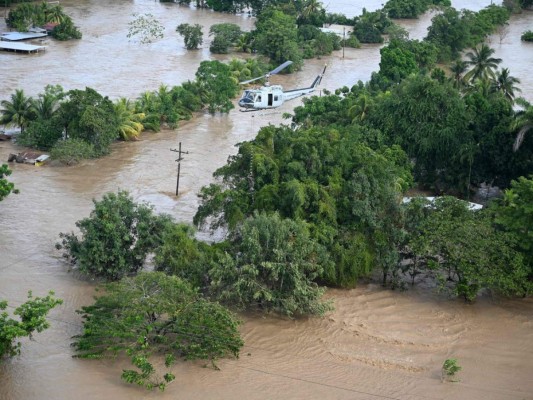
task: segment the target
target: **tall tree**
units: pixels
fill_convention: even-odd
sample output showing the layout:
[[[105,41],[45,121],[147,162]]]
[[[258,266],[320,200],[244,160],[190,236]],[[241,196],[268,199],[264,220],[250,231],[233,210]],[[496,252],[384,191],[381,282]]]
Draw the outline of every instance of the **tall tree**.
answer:
[[[118,125],[112,101],[108,97],[104,97],[93,89],[88,87],[83,90],[72,90],[67,93],[66,100],[61,103],[58,117],[65,128],[67,137],[75,139],[81,139],[94,146],[95,155],[100,156],[109,152],[109,147],[113,141],[117,139],[119,135]]]
[[[13,183],[8,181],[5,176],[9,176],[12,172],[11,171],[6,164],[2,164],[0,167],[0,201],[1,201],[11,193],[18,193],[18,191],[15,187]]]
[[[125,276],[136,273],[142,268],[147,254],[152,251],[160,244],[162,235],[170,219],[165,215],[154,215],[152,206],[145,203],[141,204],[135,203],[127,192],[120,191],[116,193],[108,193],[99,201],[93,200],[94,208],[89,217],[75,222],[81,233],[81,239],[73,232],[60,234],[61,242],[55,246],[59,249],[64,249],[64,257],[79,268],[81,272],[111,280],[117,280]]]
[[[231,234],[231,257],[211,270],[212,282],[211,290],[219,300],[247,308],[259,308],[265,311],[272,310],[291,316],[296,315],[320,315],[331,308],[329,304],[320,300],[324,291],[314,281],[331,262],[324,248],[310,238],[308,228],[304,222],[280,218],[279,214],[256,213]]]
[[[371,96],[367,93],[363,93],[358,96],[353,106],[347,111],[352,118],[352,123],[359,123],[364,121],[368,115],[369,112],[373,105],[373,100]]]
[[[472,141],[471,134],[468,129],[470,115],[459,92],[448,82],[441,83],[426,76],[412,76],[404,80],[387,95],[379,98],[368,117],[371,126],[382,131],[391,143],[400,145],[415,160],[415,178],[421,183],[439,191],[452,189],[464,191],[464,182],[461,177],[465,170],[468,171],[468,163],[461,161],[459,149],[465,144]]]
[[[453,76],[453,84],[456,89],[462,89],[465,83],[464,80],[464,75],[466,71],[468,66],[466,62],[462,60],[456,60],[450,67],[450,71],[452,72]]]
[[[20,127],[22,133],[31,120],[34,119],[34,111],[32,105],[32,101],[31,97],[27,97],[22,89],[17,89],[14,94],[11,95],[11,100],[2,100],[0,104],[3,107],[0,110],[1,116],[0,123],[8,125],[15,125]]]
[[[46,317],[50,310],[58,305],[62,304],[63,301],[54,297],[54,292],[50,291],[46,297],[33,297],[31,290],[28,294],[28,300],[24,303],[15,309],[14,314],[18,316],[18,319],[11,318],[8,313],[4,311],[8,306],[7,301],[0,301],[0,362],[3,356],[14,356],[20,354],[21,343],[16,341],[19,337],[32,337],[33,332],[41,332],[48,328],[50,324]]]
[[[491,57],[496,51],[485,44],[480,44],[482,45],[465,54],[468,58],[467,64],[473,68],[465,74],[465,80],[473,82],[478,79],[495,79],[495,71],[498,65],[502,60],[499,58]]]
[[[521,92],[521,89],[516,85],[520,83],[520,80],[510,75],[508,68],[504,68],[497,72],[495,79],[492,82],[492,91],[496,92],[500,92],[512,103],[514,103],[515,93],[517,92]]]
[[[44,92],[38,95],[37,99],[32,99],[32,105],[36,115],[36,119],[51,119],[55,114],[59,108],[60,102],[65,96],[63,89],[60,85],[53,86],[48,84],[45,88]]]
[[[523,108],[517,112],[515,116],[515,119],[512,124],[511,128],[518,131],[515,141],[513,145],[513,149],[515,152],[518,151],[524,140],[526,133],[533,128],[533,105],[529,103],[529,102],[522,98],[517,98],[516,103]]]
[[[431,211],[411,233],[410,247],[415,251],[414,256],[424,259],[428,267],[438,275],[442,289],[451,289],[452,293],[469,301],[473,301],[481,289],[491,289],[506,295],[525,295],[531,292],[532,286],[527,279],[528,271],[521,254],[515,250],[516,239],[507,233],[495,230],[488,215],[482,211],[471,211],[466,202],[450,197],[443,196],[438,198],[431,204],[426,205]]]
[[[516,238],[517,246],[523,254],[529,266],[529,272],[530,278],[533,278],[533,175],[526,177],[521,177],[511,182],[511,187],[504,192],[504,196],[493,204],[493,210],[496,223],[506,231],[512,233]]]
[[[120,137],[124,140],[136,140],[144,128],[142,121],[145,117],[145,113],[139,113],[135,112],[134,106],[127,98],[119,98],[114,104],[114,108],[118,124],[118,129]]]
[[[262,12],[256,23],[255,39],[254,46],[258,52],[268,57],[273,64],[278,65],[288,60],[293,61],[293,65],[289,68],[299,69],[302,64],[302,53],[298,45],[298,34],[296,22],[296,18],[281,11],[276,9],[269,9]]]
[[[197,50],[203,42],[203,37],[202,26],[198,24],[190,25],[192,24],[184,23],[177,26],[176,30],[184,39],[184,43],[187,50]]]
[[[90,359],[121,355],[129,356],[135,369],[123,370],[122,379],[149,389],[158,388],[163,391],[166,384],[174,380],[174,375],[169,371],[159,378],[156,368],[150,361],[152,355],[163,357],[165,365],[168,369],[178,357],[187,360],[207,360],[216,368],[215,360],[225,357],[237,357],[243,344],[238,329],[239,322],[234,315],[217,303],[212,303],[200,297],[188,283],[176,277],[172,277],[160,272],[144,272],[137,276],[106,285],[104,295],[97,297],[94,304],[82,308],[79,312],[84,318],[83,332],[75,338],[74,346],[77,351],[77,357]]]
[[[205,97],[205,102],[210,113],[214,113],[218,111],[225,113],[229,112],[234,106],[231,100],[237,95],[239,87],[236,81],[231,75],[231,70],[227,65],[217,61],[202,61],[196,73],[196,80]]]

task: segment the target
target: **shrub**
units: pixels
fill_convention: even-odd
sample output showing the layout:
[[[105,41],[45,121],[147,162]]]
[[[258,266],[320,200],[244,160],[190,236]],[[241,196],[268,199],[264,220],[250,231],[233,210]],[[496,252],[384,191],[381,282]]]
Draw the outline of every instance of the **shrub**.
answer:
[[[521,40],[524,41],[533,42],[533,31],[529,30],[525,32],[521,35]]]
[[[453,378],[457,372],[459,372],[462,368],[457,364],[457,360],[452,358],[452,359],[446,359],[442,367],[443,376],[445,373],[446,377]]]
[[[81,139],[69,139],[57,142],[51,150],[51,158],[57,160],[66,165],[71,165],[79,163],[81,160],[91,158],[94,156],[94,146],[91,144]]]
[[[17,136],[17,143],[23,146],[32,147],[43,150],[50,150],[62,137],[64,131],[56,119],[39,119],[31,122],[27,128]]]

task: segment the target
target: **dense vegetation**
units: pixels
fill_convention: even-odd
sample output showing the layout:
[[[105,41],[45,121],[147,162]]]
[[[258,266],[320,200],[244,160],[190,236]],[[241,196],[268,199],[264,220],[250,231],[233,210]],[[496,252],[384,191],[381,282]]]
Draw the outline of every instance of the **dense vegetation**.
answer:
[[[529,30],[525,32],[521,35],[521,40],[524,41],[533,42],[533,31]]]
[[[207,360],[216,368],[215,360],[224,357],[237,357],[243,344],[237,329],[239,322],[233,315],[217,303],[213,303],[201,298],[189,284],[178,278],[157,272],[144,272],[132,278],[125,278],[120,281],[105,286],[105,293],[97,297],[94,304],[83,308],[79,312],[85,320],[83,332],[74,339],[78,357],[91,359],[114,356],[121,354],[127,355],[135,369],[123,371],[122,377],[126,382],[138,384],[149,389],[158,388],[163,391],[166,384],[174,380],[174,375],[168,371],[161,377],[149,359],[152,354],[165,357],[165,365],[168,369],[178,357],[187,360]]]
[[[196,74],[196,79],[171,88],[162,85],[155,91],[142,93],[134,102],[124,98],[113,101],[90,88],[65,92],[61,86],[47,86],[37,98],[27,97],[22,90],[16,90],[10,99],[1,101],[0,123],[18,126],[22,132],[17,136],[17,144],[51,152],[51,156],[67,164],[72,164],[86,158],[99,157],[108,153],[111,144],[116,140],[135,140],[144,129],[159,131],[162,125],[174,128],[179,121],[191,118],[194,113],[205,108],[210,112],[228,112],[233,106],[231,99],[237,95],[239,88],[237,78],[244,79],[263,74],[266,68],[263,64],[254,60],[232,62],[229,66],[216,61],[205,61],[201,63]]]
[[[146,204],[136,204],[126,192],[109,193],[100,201],[94,201],[94,209],[89,218],[78,221],[76,225],[81,234],[81,240],[75,233],[61,234],[62,242],[55,247],[59,249],[64,249],[64,256],[82,272],[111,280],[116,280],[139,271],[142,267],[148,252],[161,242],[161,236],[170,217],[154,215],[152,208]]]
[[[63,9],[59,4],[53,5],[45,2],[39,3],[24,3],[19,5],[10,11],[6,20],[7,26],[21,32],[25,32],[32,27],[43,27],[48,24],[53,24],[52,36],[58,40],[81,39],[82,35],[69,16],[64,13]]]
[[[81,272],[112,281],[92,305],[81,308],[85,328],[74,344],[80,357],[96,358],[126,353],[136,369],[123,371],[123,380],[149,388],[163,388],[175,378],[169,371],[160,378],[149,357],[163,354],[168,368],[176,358],[209,360],[237,355],[242,345],[235,317],[217,302],[239,309],[281,313],[288,316],[323,315],[333,306],[322,298],[326,286],[352,288],[362,279],[380,279],[384,286],[403,289],[425,278],[440,289],[471,302],[486,289],[507,296],[527,296],[533,292],[533,168],[532,105],[518,96],[519,82],[482,41],[510,18],[509,8],[492,5],[478,12],[445,8],[434,18],[424,41],[411,40],[391,21],[390,17],[415,17],[432,4],[446,7],[445,2],[413,1],[389,1],[382,9],[351,19],[326,14],[321,4],[313,0],[304,2],[247,3],[258,17],[254,31],[245,33],[230,23],[211,26],[212,52],[242,51],[259,53],[276,66],[289,58],[298,69],[305,58],[323,55],[339,48],[339,37],[318,30],[325,21],[351,24],[354,42],[377,43],[388,33],[390,41],[381,50],[380,68],[369,81],[307,99],[289,115],[291,125],[262,127],[255,139],[238,144],[238,152],[214,173],[216,181],[202,189],[194,224],[199,227],[224,230],[227,234],[218,244],[196,240],[194,227],[175,223],[167,216],[155,214],[149,204],[136,204],[126,192],[105,195],[88,218],[77,222],[80,234],[60,234],[65,255]],[[114,139],[134,140],[143,129],[159,130],[162,125],[173,127],[198,111],[229,112],[239,81],[261,75],[270,68],[255,58],[227,63],[202,61],[193,82],[141,94],[134,102],[124,99],[113,102],[90,88],[65,92],[59,87],[49,87],[36,99],[27,98],[21,90],[2,102],[2,122],[20,126],[19,142],[47,150],[68,160],[105,154]],[[472,211],[467,201],[481,184],[504,187],[504,196],[482,210]],[[198,26],[185,24],[178,27],[187,48],[195,49],[202,43]],[[442,196],[433,201],[413,200],[405,203],[401,200],[408,189],[416,185]],[[198,5],[232,13],[241,10],[245,3],[207,0]],[[147,257],[153,252],[155,272],[141,272]],[[445,70],[436,66],[438,61],[450,63]]]

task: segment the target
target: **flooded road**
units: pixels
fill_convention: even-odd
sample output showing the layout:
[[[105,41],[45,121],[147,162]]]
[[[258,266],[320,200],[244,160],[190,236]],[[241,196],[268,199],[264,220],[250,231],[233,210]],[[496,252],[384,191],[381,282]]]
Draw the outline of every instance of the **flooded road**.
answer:
[[[127,362],[73,360],[69,338],[80,332],[81,324],[74,310],[92,302],[94,283],[72,274],[54,249],[59,233],[74,229],[76,221],[87,216],[92,208],[92,199],[119,189],[128,190],[136,200],[152,202],[158,212],[170,213],[176,220],[190,223],[198,205],[197,191],[212,180],[212,174],[235,150],[234,144],[253,138],[261,126],[283,122],[280,115],[299,103],[290,103],[273,112],[242,114],[234,110],[228,115],[202,115],[179,126],[178,130],[144,134],[140,142],[114,144],[111,156],[72,167],[13,165],[11,179],[22,192],[0,202],[0,297],[15,307],[24,301],[28,289],[41,296],[52,288],[65,303],[51,312],[52,328],[23,343],[22,355],[0,364],[0,399],[210,399],[475,399],[533,399],[533,300],[507,300],[483,298],[472,306],[421,290],[402,293],[381,290],[377,285],[363,285],[351,291],[330,290],[327,295],[335,302],[335,311],[323,318],[293,321],[274,317],[242,316],[245,345],[240,359],[220,361],[221,371],[201,368],[200,364],[182,363],[173,369],[177,379],[164,393],[152,393],[121,383],[120,372]],[[46,84],[60,84],[67,90],[89,86],[112,98],[135,97],[143,91],[156,89],[160,84],[175,85],[192,78],[200,62],[211,58],[207,36],[202,49],[187,53],[174,27],[183,22],[204,24],[204,33],[213,23],[234,22],[246,30],[252,29],[254,20],[246,16],[234,16],[147,1],[123,1],[69,0],[61,3],[84,34],[82,41],[61,43],[49,40],[47,52],[33,56],[0,53],[0,99],[6,99],[19,87],[32,97],[41,92]],[[287,88],[309,84],[327,61],[330,67],[321,85],[329,90],[367,80],[379,64],[379,46],[365,46],[361,49],[346,49],[344,60],[340,51],[326,60],[308,60],[300,74],[275,78]],[[521,78],[522,95],[533,102],[533,83],[530,71],[533,47],[519,42],[520,33],[533,23],[532,12],[513,17],[509,32],[500,45],[497,34],[490,41],[513,75]],[[133,12],[152,12],[166,28],[164,39],[147,46],[127,41],[127,25]],[[454,357],[463,368],[460,383],[441,384],[440,368],[445,359]],[[340,0],[329,3],[328,11],[357,15],[363,3],[370,10],[380,7],[380,2],[348,2]],[[176,155],[169,150],[180,143],[189,154],[181,164],[180,196],[175,198]],[[431,16],[424,16],[417,20],[401,22],[416,39],[424,37]],[[0,161],[16,150],[11,143],[0,142]],[[491,1],[462,2],[454,7],[482,8]]]

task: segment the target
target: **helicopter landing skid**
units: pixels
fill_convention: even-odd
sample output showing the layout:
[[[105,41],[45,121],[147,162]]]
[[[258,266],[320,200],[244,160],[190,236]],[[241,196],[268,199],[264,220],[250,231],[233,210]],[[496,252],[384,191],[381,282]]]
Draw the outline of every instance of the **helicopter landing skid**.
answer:
[[[245,113],[249,112],[260,111],[260,109],[249,108],[247,109],[239,109],[240,112],[245,112]]]

